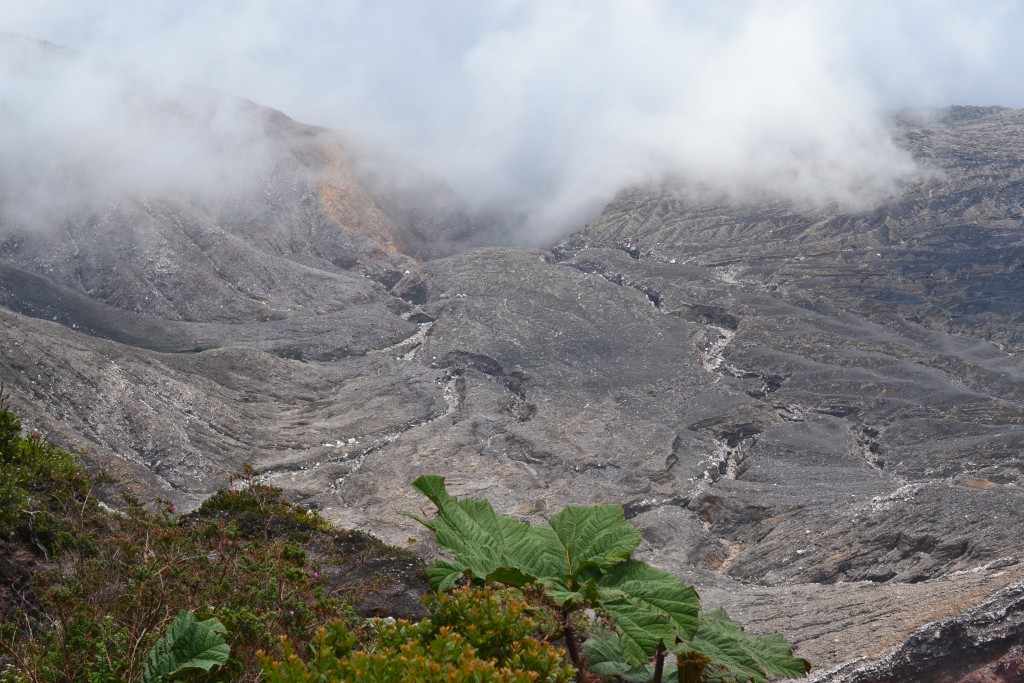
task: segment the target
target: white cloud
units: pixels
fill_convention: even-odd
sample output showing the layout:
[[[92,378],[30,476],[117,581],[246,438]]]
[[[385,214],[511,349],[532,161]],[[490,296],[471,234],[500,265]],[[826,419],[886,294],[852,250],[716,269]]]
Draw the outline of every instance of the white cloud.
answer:
[[[28,226],[60,221],[62,216],[125,195],[180,193],[208,197],[238,191],[264,167],[267,153],[254,107],[236,99],[169,80],[157,82],[119,66],[106,65],[28,41],[9,39],[0,41],[0,207],[5,217]]]
[[[671,0],[450,0],[425,3],[414,0],[326,2],[219,1],[206,3],[39,0],[33,3],[0,0],[6,28],[140,66],[167,82],[182,80],[207,85],[281,109],[301,120],[346,130],[361,137],[387,143],[479,205],[511,206],[528,214],[532,233],[541,239],[573,227],[623,185],[669,172],[733,191],[760,190],[795,198],[854,202],[871,199],[914,170],[887,135],[885,113],[894,107],[957,104],[1024,105],[1024,76],[1020,75],[1022,11],[1015,2],[800,0],[752,0],[724,3],[682,2]]]

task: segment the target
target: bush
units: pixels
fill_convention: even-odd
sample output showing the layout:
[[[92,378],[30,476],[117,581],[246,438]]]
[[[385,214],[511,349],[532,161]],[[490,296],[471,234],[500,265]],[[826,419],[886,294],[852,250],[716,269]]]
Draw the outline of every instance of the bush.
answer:
[[[543,640],[530,613],[531,609],[518,591],[463,587],[448,594],[441,594],[427,598],[431,616],[417,623],[407,621],[371,620],[354,629],[348,624],[337,622],[319,632],[309,650],[309,659],[303,660],[298,654],[299,648],[285,640],[283,659],[279,660],[263,655],[264,671],[267,683],[313,683],[341,681],[369,681],[387,683],[565,683],[573,678],[574,670],[567,662],[565,652]]]
[[[51,540],[48,534],[51,520],[54,514],[61,514],[68,502],[79,503],[87,497],[91,482],[74,456],[45,442],[39,433],[34,432],[25,437],[20,436],[21,422],[14,414],[0,407],[0,537],[5,539],[20,538],[31,543],[46,553],[46,543]]]

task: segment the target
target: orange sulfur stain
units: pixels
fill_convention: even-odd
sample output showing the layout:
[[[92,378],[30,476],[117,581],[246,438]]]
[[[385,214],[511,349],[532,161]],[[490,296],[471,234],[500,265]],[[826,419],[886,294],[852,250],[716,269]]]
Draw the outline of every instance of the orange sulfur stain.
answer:
[[[403,246],[390,219],[381,211],[361,187],[343,151],[335,145],[323,143],[316,146],[316,151],[325,163],[319,170],[316,186],[317,198],[329,217],[340,224],[372,240],[390,252],[401,252]]]

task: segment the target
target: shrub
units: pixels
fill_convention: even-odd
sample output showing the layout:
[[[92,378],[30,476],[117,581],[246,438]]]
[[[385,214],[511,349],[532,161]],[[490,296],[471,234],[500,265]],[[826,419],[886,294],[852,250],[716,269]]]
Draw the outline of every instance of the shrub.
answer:
[[[530,615],[531,609],[518,591],[463,587],[449,594],[440,594],[427,599],[431,617],[417,623],[376,619],[368,621],[354,629],[348,624],[337,622],[319,632],[309,650],[309,658],[303,661],[294,643],[284,642],[284,659],[262,658],[267,683],[314,683],[342,681],[370,681],[384,683],[564,683],[572,678],[574,671],[566,662],[564,651],[539,638],[535,621]]]
[[[0,537],[7,539],[17,537],[29,542],[45,553],[49,552],[47,546],[50,541],[50,523],[54,514],[61,514],[68,502],[80,503],[86,497],[93,482],[85,473],[74,456],[45,442],[37,431],[25,437],[20,436],[21,422],[12,412],[0,407]],[[2,402],[3,388],[0,384],[0,406]]]

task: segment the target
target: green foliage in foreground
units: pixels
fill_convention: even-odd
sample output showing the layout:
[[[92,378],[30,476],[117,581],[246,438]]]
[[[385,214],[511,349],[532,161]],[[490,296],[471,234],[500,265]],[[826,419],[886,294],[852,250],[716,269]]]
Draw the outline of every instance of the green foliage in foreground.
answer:
[[[86,494],[90,483],[74,456],[45,442],[38,433],[34,432],[25,437],[20,436],[21,422],[16,415],[3,408],[3,388],[0,384],[0,537],[8,539],[16,535],[44,552],[52,537],[51,521],[55,512],[52,508],[49,493],[57,482],[65,489],[69,497],[80,497]]]
[[[471,589],[464,587],[449,594],[438,594],[427,601],[432,616],[417,623],[377,619],[364,622],[358,629],[340,622],[319,631],[310,647],[308,657],[303,660],[294,644],[284,642],[285,657],[279,660],[264,656],[265,680],[269,683],[330,683],[344,681],[372,681],[376,683],[565,683],[573,678],[574,670],[565,663],[565,653],[541,638],[527,603],[516,590]]]
[[[138,681],[142,677],[147,654],[183,610],[207,620],[213,616],[225,629],[231,656],[214,674],[189,674],[193,680],[256,681],[262,675],[257,650],[276,651],[282,634],[304,645],[319,627],[340,618],[352,620],[361,587],[340,590],[311,558],[302,544],[313,537],[329,555],[332,539],[344,537],[321,518],[282,499],[279,490],[255,483],[253,471],[241,474],[238,489],[219,493],[196,513],[180,520],[171,515],[172,507],[164,502],[149,507],[113,486],[109,479],[87,473],[74,456],[44,442],[37,433],[22,437],[18,418],[0,407],[0,563],[14,580],[10,586],[0,585],[0,682],[58,683]],[[115,514],[98,502],[99,492],[120,509]]]
[[[215,618],[199,621],[189,612],[182,612],[170,625],[165,635],[157,641],[143,665],[141,683],[157,683],[174,680],[176,676],[190,670],[209,672],[212,668],[225,664],[230,654],[230,649],[222,637],[228,630]]]
[[[630,557],[642,540],[638,531],[624,517],[621,506],[567,507],[539,527],[495,512],[488,501],[455,498],[448,493],[442,476],[421,476],[412,485],[437,506],[437,516],[431,520],[409,515],[435,532],[438,542],[453,553],[453,560],[439,561],[427,572],[436,589],[449,588],[465,577],[476,583],[492,581],[518,587],[535,586],[560,610],[566,646],[574,665],[582,672],[587,654],[599,660],[597,673],[619,676],[631,676],[630,680],[663,680],[666,654],[675,653],[679,681],[700,680],[705,675],[717,675],[719,680],[765,681],[769,675],[804,676],[811,669],[808,661],[792,657],[792,646],[777,634],[754,639],[720,610],[701,614],[698,594],[671,574]],[[580,651],[572,615],[586,608],[594,609],[606,619],[613,632]]]
[[[539,527],[495,513],[488,502],[450,497],[441,477],[422,477],[414,483],[439,508],[436,519],[420,519],[454,555],[430,568],[429,577],[438,590],[497,582],[512,587],[504,590],[460,588],[430,598],[430,618],[419,622],[357,619],[352,608],[360,590],[327,583],[309,548],[322,559],[345,535],[309,511],[286,502],[278,489],[259,484],[251,467],[239,475],[239,487],[213,495],[197,513],[178,520],[167,502],[147,507],[105,478],[87,473],[75,457],[44,442],[38,434],[22,435],[20,420],[4,408],[0,394],[0,564],[13,583],[0,586],[0,683],[51,683],[179,680],[208,681],[438,681],[509,682],[587,680],[602,676],[631,681],[661,681],[667,673],[686,683],[702,680],[764,682],[770,675],[801,676],[810,668],[780,636],[750,637],[721,611],[700,613],[697,592],[666,572],[631,558],[641,538],[618,506],[568,507]],[[98,494],[120,509],[116,513],[98,502]]]
[[[39,435],[22,436],[18,418],[0,407],[0,485],[5,493],[0,511],[0,566],[16,579],[10,586],[0,585],[0,683],[95,683],[171,681],[260,681],[272,676],[302,676],[302,670],[350,668],[357,673],[336,680],[365,680],[361,672],[370,672],[369,680],[549,681],[562,683],[573,676],[563,651],[550,644],[549,631],[539,627],[520,596],[497,591],[438,596],[430,602],[431,619],[418,623],[358,619],[352,607],[361,595],[389,579],[367,573],[366,583],[354,583],[350,576],[329,573],[317,561],[330,562],[329,567],[359,566],[360,558],[336,553],[373,553],[364,559],[409,562],[401,552],[352,532],[338,532],[314,513],[286,502],[277,489],[259,484],[249,466],[238,477],[232,490],[216,493],[197,512],[177,520],[167,502],[146,507],[104,478],[90,475],[73,456],[44,442]],[[315,656],[300,667],[290,655],[315,651]],[[117,513],[98,503],[98,494],[117,508]],[[345,657],[329,665],[331,648]]]
[[[792,646],[778,634],[756,637],[744,633],[741,625],[729,618],[723,610],[701,613],[700,627],[692,640],[678,644],[670,651],[677,655],[676,661],[665,661],[663,674],[666,679],[679,679],[677,661],[679,657],[687,661],[703,661],[701,672],[717,681],[766,683],[768,674],[792,678],[804,677],[808,670],[806,661],[791,656]],[[622,638],[616,632],[597,630],[583,647],[591,670],[602,675],[619,677],[630,683],[646,683],[654,678],[654,665],[648,663],[638,666],[628,664],[623,648]]]

